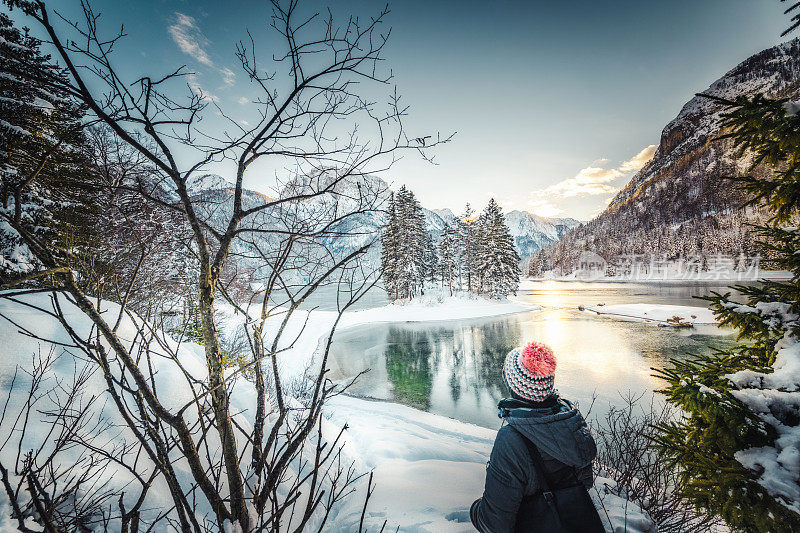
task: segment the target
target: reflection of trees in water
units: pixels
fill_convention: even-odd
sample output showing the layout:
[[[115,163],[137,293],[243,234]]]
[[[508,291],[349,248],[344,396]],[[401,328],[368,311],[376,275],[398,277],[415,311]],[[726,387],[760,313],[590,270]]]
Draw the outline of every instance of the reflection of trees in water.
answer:
[[[431,333],[403,328],[390,327],[387,339],[387,347],[385,351],[387,375],[393,386],[395,400],[422,409],[427,409],[430,404],[430,397],[433,379],[433,371],[431,359],[433,340]]]
[[[436,370],[450,373],[447,382],[453,403],[458,403],[466,390],[472,391],[478,400],[487,392],[497,399],[508,393],[502,380],[502,367],[506,354],[521,343],[521,324],[515,320],[499,320],[481,324],[450,327],[438,327],[390,326],[386,340],[385,358],[388,378],[393,387],[395,400],[422,409],[428,409]]]
[[[507,354],[514,348],[520,345],[522,335],[520,322],[514,320],[506,320],[498,322],[487,323],[478,330],[482,333],[482,341],[476,348],[474,356],[479,388],[491,390],[496,397],[506,395],[506,389],[502,376],[502,368]]]
[[[464,326],[454,332],[452,347],[452,360],[448,366],[451,372],[449,380],[451,397],[455,403],[460,399],[464,389],[472,390],[479,404],[486,391],[498,399],[507,393],[502,378],[502,367],[506,354],[521,342],[521,324],[516,320],[502,320],[489,322],[479,325]]]

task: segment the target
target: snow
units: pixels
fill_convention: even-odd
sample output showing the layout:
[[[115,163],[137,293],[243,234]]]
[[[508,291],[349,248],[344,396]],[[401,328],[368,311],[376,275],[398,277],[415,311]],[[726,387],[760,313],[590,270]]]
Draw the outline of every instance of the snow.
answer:
[[[343,455],[362,472],[374,471],[375,488],[365,519],[369,530],[376,531],[388,520],[388,529],[409,532],[451,532],[472,531],[471,525],[446,518],[467,508],[482,492],[486,464],[496,431],[392,403],[337,396],[326,405],[323,435],[335,435],[346,424]],[[32,357],[46,356],[54,348],[55,361],[45,377],[46,384],[72,378],[76,364],[83,365],[77,350],[68,351],[20,332],[21,326],[57,343],[70,344],[69,336],[52,317],[29,306],[50,307],[50,295],[41,293],[17,297],[17,301],[0,299],[0,397],[7,395],[16,369],[31,368]],[[393,304],[377,308],[343,314],[340,327],[387,321],[419,321],[473,318],[531,310],[531,305],[509,300],[491,301],[476,297],[431,295],[418,301]],[[156,356],[164,350],[153,343],[152,370],[144,370],[155,379],[158,389],[171,391],[161,400],[172,410],[192,399],[183,370],[196,379],[205,379],[206,369],[202,347],[189,343],[177,344],[165,338],[166,345],[178,352],[179,366],[173,358]],[[321,338],[325,339],[336,314],[328,311],[299,312],[290,322],[285,338],[297,341],[280,354],[282,365],[298,378],[311,366]],[[613,494],[613,482],[600,477],[591,492],[610,531],[653,531],[653,522],[629,502]],[[112,446],[121,436],[123,424],[110,401],[98,401],[83,416],[119,425],[112,431],[103,431],[104,425],[90,426],[98,445]],[[366,487],[366,476],[353,494],[331,516],[326,531],[351,531],[359,521]],[[251,383],[237,379],[231,394],[231,406],[238,424],[248,428],[254,392]],[[59,295],[66,316],[79,335],[90,332],[91,321]],[[125,470],[110,466],[97,482],[122,491],[131,478]],[[14,413],[23,406],[26,395],[25,376],[18,372],[7,411]],[[35,417],[20,449],[37,448],[40,436],[45,434],[46,420]],[[166,508],[169,504],[168,489],[158,481],[148,496],[148,509]],[[98,371],[84,385],[83,395],[105,398],[105,383]],[[4,491],[0,491],[0,532],[13,531],[16,525],[8,520],[8,501]],[[136,322],[124,316],[119,329],[119,337],[129,345],[135,339]],[[243,318],[227,310],[220,319],[223,328],[242,324]],[[0,461],[15,464],[16,445],[0,447]],[[188,485],[191,478],[185,464],[178,460],[174,465],[181,482]],[[106,316],[116,319],[119,306],[104,301],[100,306]],[[45,412],[56,399],[43,395],[37,413]],[[76,461],[77,450],[62,452],[61,463]],[[209,511],[201,500],[196,511],[201,515]],[[272,332],[280,317],[273,317],[267,325]],[[2,427],[3,436],[9,427]]]
[[[341,396],[330,401],[325,415],[337,426],[348,423],[346,449],[352,450],[362,468],[374,471],[376,488],[370,500],[365,519],[366,529],[376,531],[388,519],[387,529],[418,533],[446,533],[475,532],[470,522],[456,522],[456,517],[466,517],[470,506],[482,493],[486,467],[496,431],[421,411],[400,404]],[[598,477],[590,492],[608,531],[655,532],[655,525],[648,515],[612,492],[616,484],[610,479]],[[349,530],[360,518],[362,498],[352,498],[339,512],[330,526],[331,531]]]
[[[635,304],[600,305],[588,307],[585,309],[602,315],[608,315],[621,320],[631,320],[653,322],[666,325],[668,320],[677,316],[681,322],[694,324],[716,324],[716,318],[711,310],[704,307],[658,304],[637,303]]]
[[[589,278],[581,277],[581,273],[577,270],[567,275],[560,275],[553,271],[545,271],[540,278],[526,278],[529,283],[545,280],[565,282],[584,282],[588,281],[602,283],[659,283],[716,282],[727,282],[756,281],[764,279],[780,281],[790,280],[793,275],[790,271],[778,270],[753,269],[749,271],[737,271],[733,269],[719,269],[712,272],[688,272],[680,269],[680,263],[675,263],[663,272],[641,275],[598,276],[593,274]]]
[[[734,397],[745,405],[762,421],[777,430],[777,438],[772,446],[750,448],[736,453],[735,458],[745,467],[759,473],[758,482],[772,495],[793,511],[800,513],[800,429],[792,415],[800,411],[800,342],[788,333],[777,345],[777,352],[772,373],[761,373],[750,370],[744,370],[725,377],[739,389],[730,391]]]

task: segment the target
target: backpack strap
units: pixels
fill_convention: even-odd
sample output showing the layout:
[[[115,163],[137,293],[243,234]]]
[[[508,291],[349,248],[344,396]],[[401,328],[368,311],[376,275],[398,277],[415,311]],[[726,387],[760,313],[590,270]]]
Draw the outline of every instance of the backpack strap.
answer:
[[[509,424],[509,425],[517,434],[521,436],[530,456],[536,474],[540,480],[542,487],[542,495],[553,515],[554,520],[559,528],[563,530],[563,526],[554,498],[554,496],[546,477],[543,460],[538,449],[531,440],[527,438],[524,434]]]

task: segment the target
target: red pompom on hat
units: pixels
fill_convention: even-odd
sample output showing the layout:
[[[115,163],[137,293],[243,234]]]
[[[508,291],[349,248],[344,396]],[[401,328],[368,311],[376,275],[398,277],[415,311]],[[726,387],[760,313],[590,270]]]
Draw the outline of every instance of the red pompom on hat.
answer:
[[[556,359],[551,349],[542,343],[532,342],[523,348],[521,355],[521,361],[527,370],[533,374],[541,376],[548,376],[554,374],[556,367]]]
[[[556,359],[551,348],[541,343],[532,342],[524,347],[515,348],[507,355],[503,369],[503,377],[510,391],[519,397],[536,402],[543,401],[555,393],[554,378],[556,367]]]

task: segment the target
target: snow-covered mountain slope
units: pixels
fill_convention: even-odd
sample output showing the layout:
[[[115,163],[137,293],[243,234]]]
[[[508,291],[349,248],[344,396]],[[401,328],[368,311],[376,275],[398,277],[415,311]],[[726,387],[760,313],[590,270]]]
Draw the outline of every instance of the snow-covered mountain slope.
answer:
[[[203,191],[207,191],[225,189],[233,189],[234,185],[233,183],[216,174],[202,174],[204,175],[195,174],[188,179],[187,188],[191,193],[198,193]]]
[[[593,250],[606,257],[622,254],[666,254],[670,256],[721,253],[725,254],[754,253],[752,236],[747,223],[760,221],[765,215],[758,209],[739,210],[744,198],[741,192],[723,178],[748,173],[751,160],[738,156],[729,139],[719,140],[721,109],[714,101],[696,95],[685,104],[676,117],[663,128],[659,145],[653,157],[610,202],[606,210],[592,221],[565,234],[562,239],[543,250],[541,257],[546,268],[554,267],[569,271],[582,250]],[[708,87],[702,93],[732,99],[740,95],[764,94],[768,97],[800,99],[800,40],[795,39],[756,54],[742,62]],[[769,170],[758,166],[751,174],[763,175]]]
[[[562,218],[554,219],[546,218],[524,211],[515,210],[506,213],[506,222],[513,237],[519,254],[521,258],[529,257],[549,244],[559,240],[566,231],[579,225],[580,221],[570,218]]]

